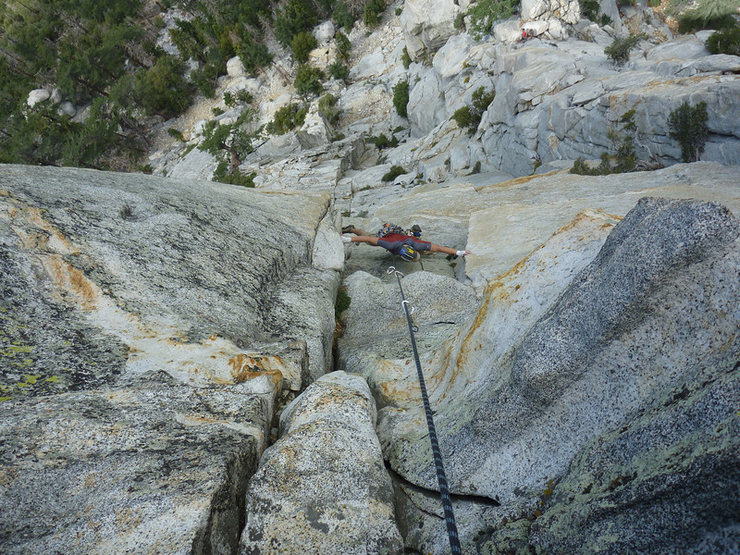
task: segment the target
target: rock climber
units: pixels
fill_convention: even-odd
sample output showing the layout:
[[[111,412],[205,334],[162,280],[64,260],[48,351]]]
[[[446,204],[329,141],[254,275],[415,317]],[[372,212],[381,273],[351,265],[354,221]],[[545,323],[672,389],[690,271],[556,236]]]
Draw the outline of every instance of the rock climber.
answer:
[[[356,228],[350,224],[342,229],[342,234],[348,233],[356,236],[352,237],[342,235],[343,242],[364,243],[383,248],[407,261],[419,261],[421,251],[440,252],[456,257],[472,254],[470,250],[458,250],[448,247],[421,240],[421,228],[415,224],[409,231],[405,231],[401,228],[393,224],[385,224],[383,228],[374,236],[361,229]]]

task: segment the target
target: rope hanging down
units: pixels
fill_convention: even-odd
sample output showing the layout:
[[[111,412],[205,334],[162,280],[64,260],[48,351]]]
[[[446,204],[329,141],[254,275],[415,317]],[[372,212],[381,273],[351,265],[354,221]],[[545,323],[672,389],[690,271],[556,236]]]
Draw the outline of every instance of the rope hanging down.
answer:
[[[440,493],[451,550],[454,555],[462,554],[453,509],[449,495],[449,491],[437,438],[433,417],[426,389],[415,339],[414,328],[409,308],[410,302],[406,300],[400,278],[405,275],[392,266],[387,269],[387,274],[395,274],[401,294],[403,309],[407,319],[411,343],[415,360],[420,387],[436,470]]]

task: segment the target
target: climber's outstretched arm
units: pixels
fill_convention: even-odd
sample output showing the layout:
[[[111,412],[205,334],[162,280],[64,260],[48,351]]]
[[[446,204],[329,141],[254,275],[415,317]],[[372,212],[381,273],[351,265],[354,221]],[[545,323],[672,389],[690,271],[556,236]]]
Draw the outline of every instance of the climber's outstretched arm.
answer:
[[[351,233],[357,236],[373,236],[367,232],[363,230],[350,225],[343,228],[342,229],[342,233]]]
[[[462,251],[458,251],[452,248],[431,243],[430,246],[431,246],[430,251],[433,252],[441,252],[449,255],[458,256],[466,256],[472,252],[467,250]]]
[[[370,244],[374,246],[378,246],[378,237],[374,236],[359,235],[354,237],[349,238],[351,242],[356,243],[366,243]]]

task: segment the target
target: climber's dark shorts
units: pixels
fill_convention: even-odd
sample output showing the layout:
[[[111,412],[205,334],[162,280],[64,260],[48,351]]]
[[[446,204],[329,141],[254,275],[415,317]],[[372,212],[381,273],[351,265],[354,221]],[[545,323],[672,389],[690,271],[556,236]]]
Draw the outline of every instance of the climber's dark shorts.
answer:
[[[384,238],[378,239],[378,245],[395,254],[397,254],[402,245],[407,244],[419,251],[427,251],[431,250],[431,244],[428,242],[415,239],[409,236],[408,238],[395,240],[388,240]]]

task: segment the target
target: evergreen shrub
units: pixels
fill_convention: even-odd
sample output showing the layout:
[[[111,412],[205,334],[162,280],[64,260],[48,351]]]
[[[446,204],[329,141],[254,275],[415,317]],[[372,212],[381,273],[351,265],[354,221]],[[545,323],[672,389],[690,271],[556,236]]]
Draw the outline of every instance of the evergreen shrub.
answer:
[[[316,39],[312,33],[308,31],[302,31],[294,36],[291,43],[291,47],[295,58],[299,63],[303,63],[308,62],[309,54],[318,44]]]
[[[509,18],[516,12],[519,6],[519,0],[480,0],[469,8],[467,15],[470,16],[471,29],[474,37],[479,40],[491,32],[492,27],[495,22]]]
[[[273,121],[268,124],[267,131],[273,133],[281,135],[286,133],[295,128],[303,125],[308,108],[301,104],[292,103],[277,110],[274,116]]]
[[[389,182],[393,181],[397,177],[406,173],[406,171],[402,166],[392,165],[390,169],[387,173],[382,176],[381,181],[384,182]]]
[[[335,5],[332,15],[332,20],[340,27],[344,28],[345,30],[350,31],[356,19],[347,6],[342,0],[338,0]]]
[[[600,9],[600,4],[599,0],[580,0],[579,2],[582,16],[594,22],[598,22],[598,16]]]
[[[737,0],[699,0],[691,3],[680,0],[673,0],[669,6],[669,14],[677,16],[680,33],[691,33],[706,29],[716,29],[720,30],[731,28],[737,25],[734,15],[738,7]]]
[[[740,26],[734,26],[734,27],[726,29],[713,33],[706,41],[706,46],[710,53],[715,54],[726,54],[740,56]]]
[[[399,145],[399,140],[393,134],[390,140],[383,132],[379,135],[374,137],[369,138],[368,141],[376,146],[380,150],[387,148],[394,148]]]
[[[318,111],[331,125],[335,125],[339,120],[341,116],[341,111],[336,106],[338,100],[333,94],[326,94],[319,99],[318,106]]]
[[[380,22],[380,18],[386,7],[385,0],[369,0],[364,4],[363,15],[363,21],[367,27],[376,27]]]
[[[286,48],[290,47],[294,36],[303,31],[307,31],[313,28],[318,22],[317,12],[310,0],[288,0],[283,6],[276,11],[274,26],[275,35],[278,41]]]
[[[330,77],[339,80],[346,81],[349,77],[350,70],[348,66],[337,61],[329,65],[328,70]]]
[[[351,43],[348,37],[342,32],[338,32],[335,36],[336,46],[337,44],[338,53],[341,58],[345,60],[349,60],[350,53],[351,49]]]
[[[604,49],[604,53],[619,66],[621,66],[629,60],[630,51],[644,38],[644,34],[638,34],[636,35],[630,35],[627,37],[620,38],[620,37],[615,38],[611,45]]]
[[[691,162],[699,160],[700,156],[703,151],[709,132],[707,125],[708,116],[705,102],[701,102],[693,107],[686,100],[675,110],[670,113],[669,117],[670,137],[680,142],[683,162]]]
[[[254,180],[257,174],[254,172],[247,174],[236,168],[229,168],[229,164],[225,161],[221,161],[214,172],[213,178],[216,182],[238,185],[250,188],[255,188]]]
[[[401,81],[394,86],[393,91],[394,95],[392,100],[398,114],[403,117],[407,117],[407,107],[409,100],[409,85],[408,81]]]
[[[313,67],[307,64],[302,64],[297,68],[294,86],[298,94],[305,98],[312,96],[318,96],[323,90],[322,82],[325,78],[325,75],[321,69]]]
[[[410,56],[406,47],[404,47],[402,53],[401,60],[403,65],[405,69],[409,69],[412,60]]]
[[[464,106],[454,112],[451,119],[454,119],[460,128],[468,128],[471,135],[475,132],[479,125],[483,114],[495,97],[495,88],[487,92],[484,87],[480,87],[472,93],[472,106]]]

